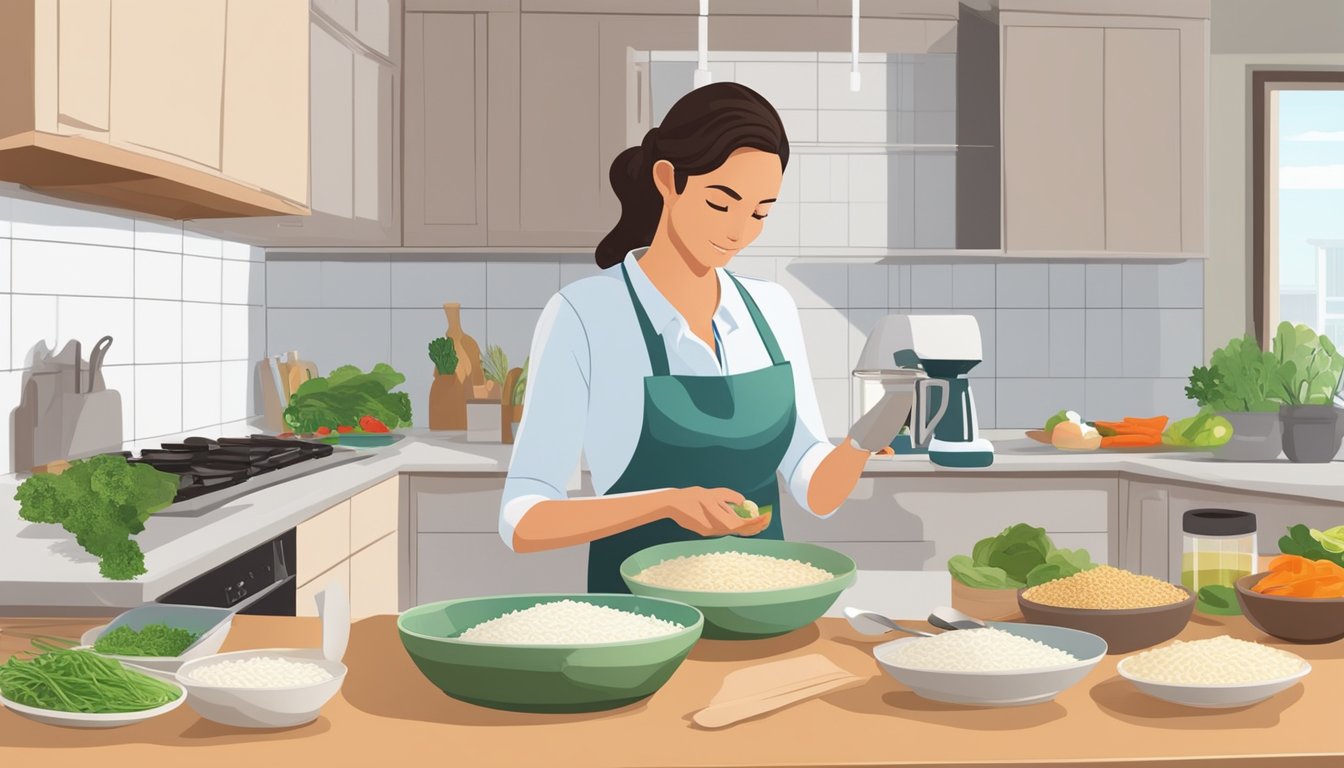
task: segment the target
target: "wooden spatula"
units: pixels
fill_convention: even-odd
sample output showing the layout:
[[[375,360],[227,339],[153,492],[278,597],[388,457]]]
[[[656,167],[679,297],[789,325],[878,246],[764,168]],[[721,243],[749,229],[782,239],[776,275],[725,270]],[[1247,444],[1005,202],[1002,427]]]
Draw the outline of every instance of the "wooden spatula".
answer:
[[[830,692],[864,683],[868,679],[853,675],[819,653],[752,666],[730,673],[708,706],[694,714],[693,722],[707,728],[720,728]]]

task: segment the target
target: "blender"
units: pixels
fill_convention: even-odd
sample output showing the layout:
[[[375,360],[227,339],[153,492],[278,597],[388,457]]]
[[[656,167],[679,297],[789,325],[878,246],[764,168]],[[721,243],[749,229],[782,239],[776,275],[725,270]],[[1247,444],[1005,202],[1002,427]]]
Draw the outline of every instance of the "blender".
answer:
[[[860,416],[881,396],[889,391],[909,389],[911,402],[909,447],[915,450],[926,448],[931,461],[939,466],[962,468],[986,467],[993,463],[993,445],[979,435],[974,402],[967,373],[983,359],[978,322],[970,315],[888,315],[881,320],[868,337],[854,373],[860,383],[859,402]]]

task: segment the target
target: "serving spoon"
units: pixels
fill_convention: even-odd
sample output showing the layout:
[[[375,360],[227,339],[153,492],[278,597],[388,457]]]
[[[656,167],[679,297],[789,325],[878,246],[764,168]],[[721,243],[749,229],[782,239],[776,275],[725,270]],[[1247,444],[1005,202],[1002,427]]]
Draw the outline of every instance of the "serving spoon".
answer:
[[[928,616],[928,622],[934,626],[947,630],[976,629],[987,628],[983,622],[953,608],[945,606],[939,606]]]
[[[890,630],[894,630],[908,634],[923,637],[930,637],[934,634],[899,625],[889,618],[877,612],[851,607],[845,607],[844,613],[852,627],[863,634],[874,635],[883,634]]]

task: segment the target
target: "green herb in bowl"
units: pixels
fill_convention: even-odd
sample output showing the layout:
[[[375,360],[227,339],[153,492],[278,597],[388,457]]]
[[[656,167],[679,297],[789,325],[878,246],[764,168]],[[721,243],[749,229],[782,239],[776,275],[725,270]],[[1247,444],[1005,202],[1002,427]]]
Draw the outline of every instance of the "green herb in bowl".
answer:
[[[116,661],[85,650],[64,649],[41,643],[34,643],[44,653],[27,660],[12,656],[0,669],[0,694],[11,701],[31,707],[56,711],[95,714],[138,712],[163,706],[179,698],[183,692],[173,685],[128,668]]]
[[[171,627],[163,623],[147,624],[139,631],[124,625],[107,632],[95,641],[93,648],[97,653],[124,656],[165,657],[177,657],[198,639],[199,635],[188,630]]]

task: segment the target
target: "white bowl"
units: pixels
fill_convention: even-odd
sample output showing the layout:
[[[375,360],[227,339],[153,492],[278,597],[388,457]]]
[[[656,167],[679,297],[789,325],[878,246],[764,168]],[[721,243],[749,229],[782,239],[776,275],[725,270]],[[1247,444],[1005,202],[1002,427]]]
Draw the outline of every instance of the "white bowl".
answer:
[[[173,701],[152,709],[121,713],[90,713],[68,712],[34,707],[15,702],[0,694],[0,702],[7,708],[24,717],[44,724],[80,728],[111,728],[129,725],[153,718],[172,711],[182,705],[187,698],[187,692],[180,686],[160,673],[153,676],[179,689],[180,695]]]
[[[138,667],[168,673],[170,677],[186,662],[195,659],[217,654],[225,641],[231,628],[232,617],[229,617],[199,638],[194,645],[177,657],[149,657],[108,654],[99,654],[105,657]],[[80,649],[93,651],[93,646],[97,639],[108,629],[109,625],[104,625],[87,630],[80,638]]]
[[[1118,673],[1137,687],[1142,692],[1159,699],[1181,705],[1200,708],[1232,708],[1248,706],[1263,701],[1292,686],[1311,672],[1311,665],[1304,660],[1299,672],[1283,678],[1262,682],[1234,684],[1213,684],[1205,685],[1161,683],[1137,679],[1127,669],[1127,663],[1134,657],[1130,657],[1121,661],[1117,666]]]
[[[912,668],[891,663],[884,657],[886,652],[903,644],[918,642],[923,638],[912,637],[900,639],[878,646],[873,651],[878,663],[885,672],[923,698],[953,704],[992,707],[1031,705],[1052,700],[1061,692],[1081,681],[1106,656],[1106,642],[1096,635],[1072,629],[1042,625],[986,622],[990,626],[1041,642],[1072,654],[1079,660],[1066,664],[1027,670],[973,672],[938,671]]]
[[[316,720],[322,707],[339,691],[348,670],[342,662],[323,659],[321,649],[261,649],[218,654],[193,660],[182,665],[176,675],[177,682],[188,691],[191,707],[207,720],[230,726],[252,728],[282,728],[303,725]],[[192,679],[189,675],[193,669],[223,660],[239,660],[256,657],[274,657],[317,664],[333,675],[332,679],[318,683],[282,688],[245,688],[208,685]]]

